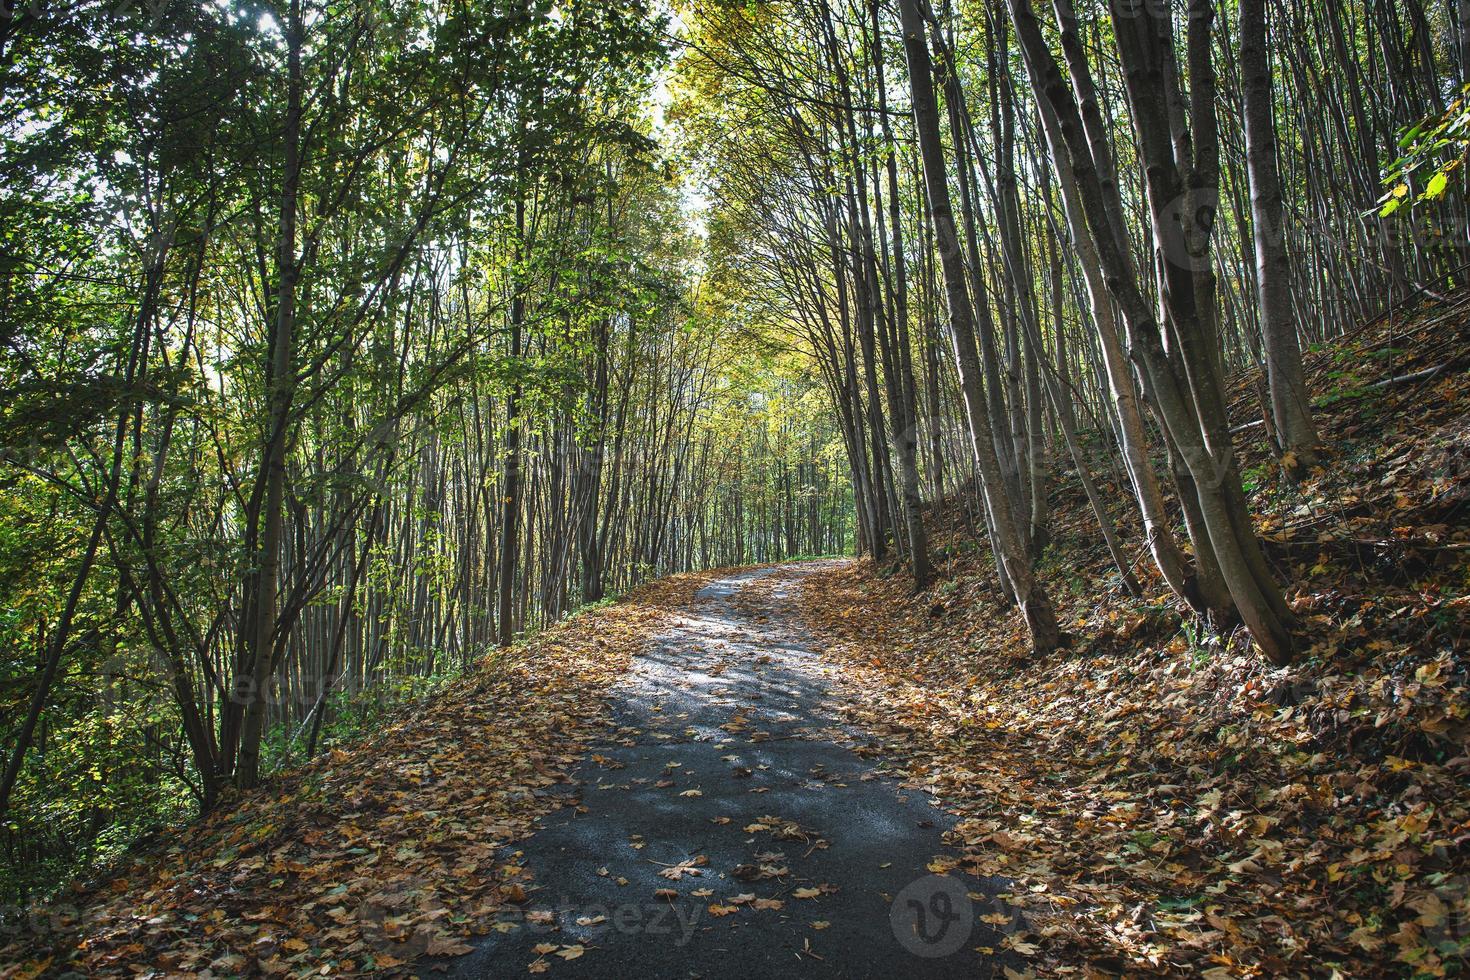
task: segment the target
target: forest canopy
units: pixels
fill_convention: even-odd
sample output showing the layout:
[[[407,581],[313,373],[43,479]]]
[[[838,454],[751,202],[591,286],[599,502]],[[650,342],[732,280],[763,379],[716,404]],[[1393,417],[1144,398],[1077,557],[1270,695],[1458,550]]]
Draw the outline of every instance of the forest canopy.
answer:
[[[666,19],[639,3],[322,4],[83,4],[19,6],[4,19],[3,273],[0,277],[3,639],[5,892],[11,900],[39,888],[261,775],[364,731],[382,711],[439,686],[493,648],[659,573],[849,548],[848,490],[810,370],[790,357],[735,358],[739,348],[765,349],[758,316],[703,282],[701,251],[671,159],[653,138],[654,86],[668,56]]]

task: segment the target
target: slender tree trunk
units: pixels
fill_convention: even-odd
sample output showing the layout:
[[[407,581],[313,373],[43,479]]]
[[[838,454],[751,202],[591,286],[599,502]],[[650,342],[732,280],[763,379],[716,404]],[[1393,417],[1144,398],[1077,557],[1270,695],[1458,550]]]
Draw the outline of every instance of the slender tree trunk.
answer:
[[[518,380],[513,384],[506,401],[506,428],[503,470],[501,539],[499,557],[497,616],[497,641],[503,648],[512,644],[515,633],[515,592],[517,560],[519,556],[519,532],[521,501],[521,427],[517,421],[521,386]],[[521,357],[522,330],[525,313],[525,299],[520,267],[526,227],[524,192],[518,193],[515,206],[516,242],[514,252],[516,269],[512,272],[509,355],[513,360]]]
[[[608,362],[609,322],[605,316],[599,322],[595,355],[594,375],[591,396],[593,421],[596,431],[593,448],[585,453],[579,473],[585,484],[578,526],[579,549],[581,553],[581,589],[583,602],[598,602],[604,597],[603,558],[597,524],[599,508],[598,503],[602,488],[602,470],[605,453],[608,419]]]
[[[889,228],[892,244],[894,310],[893,339],[899,378],[889,386],[892,428],[900,465],[904,517],[910,544],[910,566],[916,592],[928,587],[933,573],[923,520],[917,455],[918,450],[917,396],[909,330],[909,296],[896,153],[888,153],[885,162],[888,188]],[[873,47],[882,132],[886,143],[893,145],[893,137],[888,116],[878,0],[870,5],[874,40]]]
[[[71,633],[71,625],[97,555],[113,500],[110,492],[94,517],[93,528],[83,553],[82,562],[74,577],[57,624],[49,639],[26,713],[9,754],[4,772],[0,777],[0,819],[8,813],[10,797],[33,739]],[[120,461],[122,454],[120,444],[115,458]]]
[[[980,387],[980,366],[974,338],[974,327],[966,287],[964,261],[951,207],[932,71],[918,0],[899,0],[905,54],[907,58],[916,131],[918,135],[928,200],[945,279],[957,364],[970,425],[970,433],[1000,563],[1009,580],[1026,623],[1035,652],[1049,652],[1061,643],[1061,635],[1051,603],[1040,581],[1034,577],[1030,555],[1013,511],[992,443],[993,430]]]
[[[296,250],[296,228],[301,161],[302,87],[302,25],[300,0],[291,0],[286,31],[288,54],[287,105],[283,129],[284,162],[277,264],[276,314],[271,335],[269,417],[264,458],[265,486],[254,615],[252,659],[236,767],[236,783],[242,788],[254,787],[260,779],[260,749],[267,718],[275,651],[287,457],[291,410],[295,388],[295,303],[300,270]]]
[[[1048,394],[1054,407],[1065,443],[1077,469],[1078,476],[1126,592],[1135,597],[1142,596],[1143,590],[1132,570],[1115,526],[1092,476],[1078,437],[1065,337],[1066,333],[1062,313],[1062,268],[1059,248],[1054,240],[1048,248],[1053,299],[1056,376],[1048,375],[1046,379]],[[1031,342],[1039,347],[1042,339],[1036,335]],[[1043,187],[1046,196],[1050,197],[1050,187]]]
[[[1195,484],[1204,533],[1195,543],[1211,545],[1237,608],[1267,658],[1281,664],[1292,657],[1291,614],[1269,572],[1246,515],[1224,413],[1217,354],[1212,346],[1212,312],[1199,308],[1213,293],[1207,257],[1212,210],[1206,200],[1219,176],[1215,157],[1214,94],[1208,44],[1211,10],[1205,0],[1192,0],[1189,38],[1192,136],[1179,125],[1174,107],[1179,82],[1165,53],[1170,25],[1117,9],[1114,21],[1129,102],[1132,109],[1170,321],[1169,346],[1124,256],[1127,247],[1118,239],[1084,133],[1080,113],[1043,38],[1028,0],[1007,0],[1037,95],[1050,100],[1070,156],[1086,218],[1110,290],[1122,308],[1134,351],[1149,378],[1160,416]],[[1187,183],[1180,168],[1190,171]]]
[[[1290,267],[1286,251],[1282,193],[1276,158],[1276,136],[1273,118],[1271,66],[1267,40],[1265,0],[1239,0],[1240,59],[1243,87],[1243,109],[1256,270],[1257,295],[1273,415],[1282,458],[1289,473],[1296,475],[1317,462],[1320,439],[1313,423],[1290,293]]]

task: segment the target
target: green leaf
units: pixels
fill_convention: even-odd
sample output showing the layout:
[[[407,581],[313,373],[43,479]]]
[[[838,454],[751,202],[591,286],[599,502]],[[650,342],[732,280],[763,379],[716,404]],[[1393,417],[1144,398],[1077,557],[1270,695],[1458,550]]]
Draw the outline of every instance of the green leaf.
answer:
[[[1448,181],[1447,172],[1441,171],[1434,174],[1428,183],[1422,195],[1422,200],[1437,200],[1444,194]]]

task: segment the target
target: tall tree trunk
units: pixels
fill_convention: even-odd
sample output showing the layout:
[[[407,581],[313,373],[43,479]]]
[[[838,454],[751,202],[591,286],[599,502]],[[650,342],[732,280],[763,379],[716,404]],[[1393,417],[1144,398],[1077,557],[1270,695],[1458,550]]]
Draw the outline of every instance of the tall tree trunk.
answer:
[[[904,47],[908,65],[914,117],[920,148],[927,195],[945,280],[957,364],[970,426],[970,435],[1000,563],[1011,583],[1014,597],[1022,611],[1034,650],[1046,653],[1059,645],[1062,640],[1053,607],[1041,583],[1035,578],[1029,552],[1011,505],[992,443],[993,425],[984,403],[971,309],[966,289],[964,261],[952,211],[930,59],[918,0],[899,0]]]
[[[1170,25],[1157,18],[1132,16],[1127,9],[1115,9],[1114,25],[1139,147],[1169,321],[1169,344],[1124,257],[1125,247],[1114,232],[1106,197],[1093,164],[1078,109],[1043,38],[1028,0],[1007,0],[1037,94],[1051,101],[1070,156],[1085,214],[1110,289],[1123,311],[1133,349],[1150,379],[1160,416],[1197,488],[1200,516],[1235,605],[1267,658],[1281,664],[1293,656],[1292,618],[1264,560],[1245,511],[1225,417],[1211,310],[1200,307],[1214,295],[1208,260],[1213,189],[1219,177],[1215,157],[1214,95],[1208,43],[1212,9],[1204,0],[1192,0],[1188,46],[1192,101],[1188,128],[1180,125],[1178,75],[1172,60]]]
[[[590,395],[592,422],[597,428],[592,448],[584,453],[579,475],[584,484],[582,490],[581,513],[578,519],[578,539],[581,561],[581,600],[587,603],[600,601],[604,597],[603,558],[597,523],[599,509],[598,503],[602,488],[602,470],[607,442],[608,410],[608,349],[610,324],[607,316],[599,320],[596,342],[594,376]]]
[[[254,614],[252,659],[236,767],[236,783],[242,788],[254,787],[260,779],[260,751],[269,705],[270,684],[274,669],[281,552],[284,523],[284,500],[291,411],[295,388],[295,303],[300,270],[296,250],[298,196],[299,192],[303,85],[301,57],[302,27],[300,0],[291,0],[287,21],[287,105],[283,128],[284,162],[277,264],[276,314],[271,332],[269,406],[267,438],[262,466],[266,473]]]
[[[910,566],[916,592],[928,588],[933,572],[923,520],[918,465],[917,389],[914,376],[909,328],[909,296],[896,153],[888,153],[885,163],[888,188],[889,226],[892,248],[894,312],[892,334],[898,378],[890,384],[891,421],[900,465],[904,517],[910,544]],[[890,145],[894,143],[888,112],[878,0],[869,5],[872,19],[874,70],[878,90],[880,124],[885,141]]]
[[[1320,439],[1313,423],[1290,293],[1290,268],[1286,248],[1282,193],[1276,158],[1276,135],[1273,117],[1271,65],[1267,42],[1265,0],[1239,0],[1240,60],[1243,88],[1243,108],[1259,309],[1273,416],[1282,459],[1293,476],[1317,462]]]
[[[515,574],[519,552],[520,501],[522,480],[521,469],[521,427],[517,422],[521,385],[516,380],[506,398],[506,429],[503,468],[501,537],[498,564],[497,639],[500,646],[507,647],[513,642],[515,631]],[[520,266],[523,253],[526,226],[524,188],[518,194],[515,206],[516,239],[511,289],[509,356],[513,360],[521,357],[522,330],[525,314],[524,288]]]
[[[1049,374],[1046,379],[1048,393],[1055,410],[1065,443],[1077,469],[1078,477],[1094,514],[1125,591],[1136,598],[1142,596],[1143,590],[1132,569],[1115,526],[1092,476],[1078,436],[1066,342],[1066,333],[1063,315],[1062,266],[1059,245],[1053,239],[1047,249],[1049,255],[1055,350],[1055,377]],[[1050,198],[1049,181],[1043,184],[1043,196]],[[1042,340],[1038,334],[1030,340],[1039,349]]]

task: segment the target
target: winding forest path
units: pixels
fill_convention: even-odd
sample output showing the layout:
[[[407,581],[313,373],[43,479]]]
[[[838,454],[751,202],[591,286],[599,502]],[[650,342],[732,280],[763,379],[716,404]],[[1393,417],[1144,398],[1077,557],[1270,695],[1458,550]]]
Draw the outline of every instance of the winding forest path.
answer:
[[[999,960],[976,947],[999,947],[999,937],[978,917],[988,911],[990,882],[930,873],[925,867],[939,855],[955,853],[940,840],[952,820],[923,796],[874,771],[873,754],[839,717],[825,666],[795,623],[788,598],[803,577],[823,565],[816,563],[743,572],[704,586],[673,628],[658,636],[614,693],[615,736],[589,752],[570,786],[578,801],[557,811],[519,848],[537,883],[513,927],[489,935],[473,953],[437,967],[463,978],[522,976],[529,972],[582,977],[983,977],[999,971]]]

